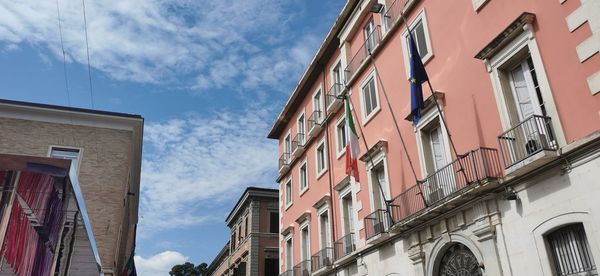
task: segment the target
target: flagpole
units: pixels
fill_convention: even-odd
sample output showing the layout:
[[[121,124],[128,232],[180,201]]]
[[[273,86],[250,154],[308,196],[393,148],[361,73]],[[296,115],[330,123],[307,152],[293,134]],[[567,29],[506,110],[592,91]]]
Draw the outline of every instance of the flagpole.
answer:
[[[386,195],[383,189],[378,177],[376,177],[376,181],[385,203],[385,208],[388,215],[389,222],[393,224],[393,220],[390,208],[390,205],[392,200],[387,200]],[[358,127],[358,128],[364,144],[369,163],[370,163],[372,168],[375,168],[375,165],[372,159],[372,155],[368,152],[369,148],[367,142],[359,122]],[[354,106],[352,102],[351,98],[347,93],[347,89],[346,91],[342,96],[343,98],[348,100],[350,104],[350,105]],[[350,111],[354,113],[356,118],[358,118],[356,115],[356,111],[353,109]],[[369,177],[369,175],[366,176]]]
[[[441,108],[438,102],[429,77],[427,77],[427,82],[435,105],[440,117],[440,119],[447,133],[449,142],[451,146],[453,152],[458,161],[460,167],[460,171],[463,175],[466,181],[468,181],[465,171],[459,156],[454,143],[444,115],[443,116]],[[403,12],[404,8],[400,9],[400,15],[406,27],[407,32],[411,35],[412,31],[409,26],[408,22]],[[417,85],[422,85],[421,83]]]

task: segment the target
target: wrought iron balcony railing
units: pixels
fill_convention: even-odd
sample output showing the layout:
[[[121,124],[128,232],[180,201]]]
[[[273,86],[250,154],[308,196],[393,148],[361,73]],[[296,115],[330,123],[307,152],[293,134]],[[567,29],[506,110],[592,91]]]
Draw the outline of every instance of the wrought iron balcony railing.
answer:
[[[333,248],[331,247],[325,247],[319,251],[311,257],[312,269],[312,271],[316,271],[322,268],[330,266],[333,264]]]
[[[431,174],[424,180],[402,192],[392,200],[390,208],[392,215],[392,219],[396,223],[426,208],[436,204],[453,195],[470,184],[488,179],[498,179],[502,174],[502,170],[497,150],[495,149],[482,147],[471,151],[459,157],[450,163]]]
[[[402,17],[401,13],[404,8],[407,1],[408,0],[396,0],[388,7],[384,15],[384,17],[385,23],[388,28],[387,28],[389,31],[389,28],[393,27],[396,22]]]
[[[335,260],[337,260],[352,253],[356,248],[354,240],[354,235],[353,233],[349,233],[341,238],[335,242],[334,243],[334,256]]]
[[[343,105],[343,99],[341,98],[342,92],[344,88],[343,84],[338,83],[334,83],[331,87],[327,93],[326,98],[326,104],[328,112],[328,113],[332,113],[336,111],[337,111],[337,109]]]
[[[309,135],[311,136],[315,136],[318,131],[320,131],[322,123],[323,123],[324,119],[324,114],[321,110],[317,110],[312,113],[308,119],[308,123]]]
[[[385,209],[379,209],[374,212],[368,215],[364,218],[365,232],[367,240],[372,238],[383,233],[387,233],[389,229],[390,223],[388,213]]]
[[[280,156],[279,161],[279,169],[280,173],[281,173],[286,170],[289,169],[290,161],[291,161],[290,154],[290,153],[285,152]]]
[[[296,276],[310,276],[311,274],[311,261],[309,260],[305,260],[303,261],[302,261],[293,267],[293,275]]]
[[[365,41],[358,51],[357,51],[349,62],[346,68],[345,67],[346,82],[350,81],[361,65],[369,56],[379,43],[381,40],[381,30],[380,26],[376,26],[374,29],[365,40]]]
[[[295,158],[297,157],[303,152],[306,141],[306,139],[304,133],[297,133],[292,140],[291,147],[293,157]]]
[[[502,158],[506,169],[542,151],[556,151],[558,148],[551,125],[551,118],[546,116],[533,115],[498,136]]]

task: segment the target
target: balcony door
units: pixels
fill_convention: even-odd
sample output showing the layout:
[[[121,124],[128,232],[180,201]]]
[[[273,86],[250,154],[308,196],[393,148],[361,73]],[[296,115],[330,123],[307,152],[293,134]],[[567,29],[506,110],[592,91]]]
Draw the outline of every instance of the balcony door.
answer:
[[[555,145],[555,141],[551,131],[549,122],[542,118],[531,118],[535,115],[546,117],[546,110],[531,57],[527,57],[514,66],[508,73],[508,80],[510,88],[509,102],[513,102],[513,109],[509,108],[509,115],[512,126],[516,127],[510,136],[512,140],[515,159],[520,159],[524,156],[528,156],[543,148]]]
[[[322,121],[322,115],[323,117],[322,110],[322,98],[321,94],[322,94],[321,90],[319,90],[314,94],[313,99],[313,108],[315,112],[314,117],[316,122],[319,123]]]
[[[426,182],[424,182],[426,195],[429,204],[432,204],[442,199],[452,192],[456,190],[455,174],[459,168],[455,168],[452,166],[447,166],[449,154],[447,151],[447,146],[443,137],[443,132],[438,120],[430,123],[431,124],[427,128],[423,130],[425,162],[427,174]]]
[[[365,43],[367,54],[368,55],[373,49],[375,45],[375,39],[374,34],[375,26],[373,21],[372,19],[365,25],[364,29]]]
[[[332,76],[333,84],[342,84],[342,73],[341,62],[338,62],[335,66],[332,71]],[[334,90],[336,92],[336,96],[340,91]]]

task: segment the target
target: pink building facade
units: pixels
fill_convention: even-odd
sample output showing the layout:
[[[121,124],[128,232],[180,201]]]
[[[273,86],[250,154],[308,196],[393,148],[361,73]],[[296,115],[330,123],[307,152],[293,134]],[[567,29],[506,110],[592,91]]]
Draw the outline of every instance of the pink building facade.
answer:
[[[594,198],[600,191],[596,180],[600,174],[600,53],[600,5],[595,0],[538,0],[532,1],[462,0],[458,1],[404,0],[349,0],[345,6],[274,124],[268,138],[279,139],[280,241],[280,274],[287,275],[578,275],[597,275],[596,265],[600,260],[600,206]],[[414,124],[411,115],[406,21],[411,29],[436,96],[423,84],[425,103],[420,122]],[[342,95],[349,96],[360,145],[359,180],[347,176],[345,170],[345,122]]]

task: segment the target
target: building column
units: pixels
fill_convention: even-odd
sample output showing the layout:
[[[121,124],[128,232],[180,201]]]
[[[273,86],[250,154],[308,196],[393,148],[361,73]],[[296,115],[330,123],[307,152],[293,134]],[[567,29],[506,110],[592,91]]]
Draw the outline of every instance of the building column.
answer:
[[[260,235],[258,234],[260,231],[260,206],[259,202],[255,201],[251,201],[249,205],[250,212],[249,219],[250,219],[251,231],[249,231],[249,241],[250,245],[249,254],[247,257],[248,261],[246,268],[247,275],[259,275],[259,257],[260,251],[259,245]]]
[[[483,267],[484,275],[503,275],[500,263],[500,261],[496,245],[496,233],[495,231],[496,227],[500,222],[500,217],[496,206],[496,202],[492,200],[488,200],[477,204],[474,208],[478,214],[478,217],[475,221],[475,228],[473,231],[480,245],[480,249],[483,256]]]
[[[412,262],[414,267],[414,275],[425,275],[425,255],[420,244],[419,235],[419,231],[411,234],[409,238],[410,242],[410,246],[408,251],[408,255]]]

